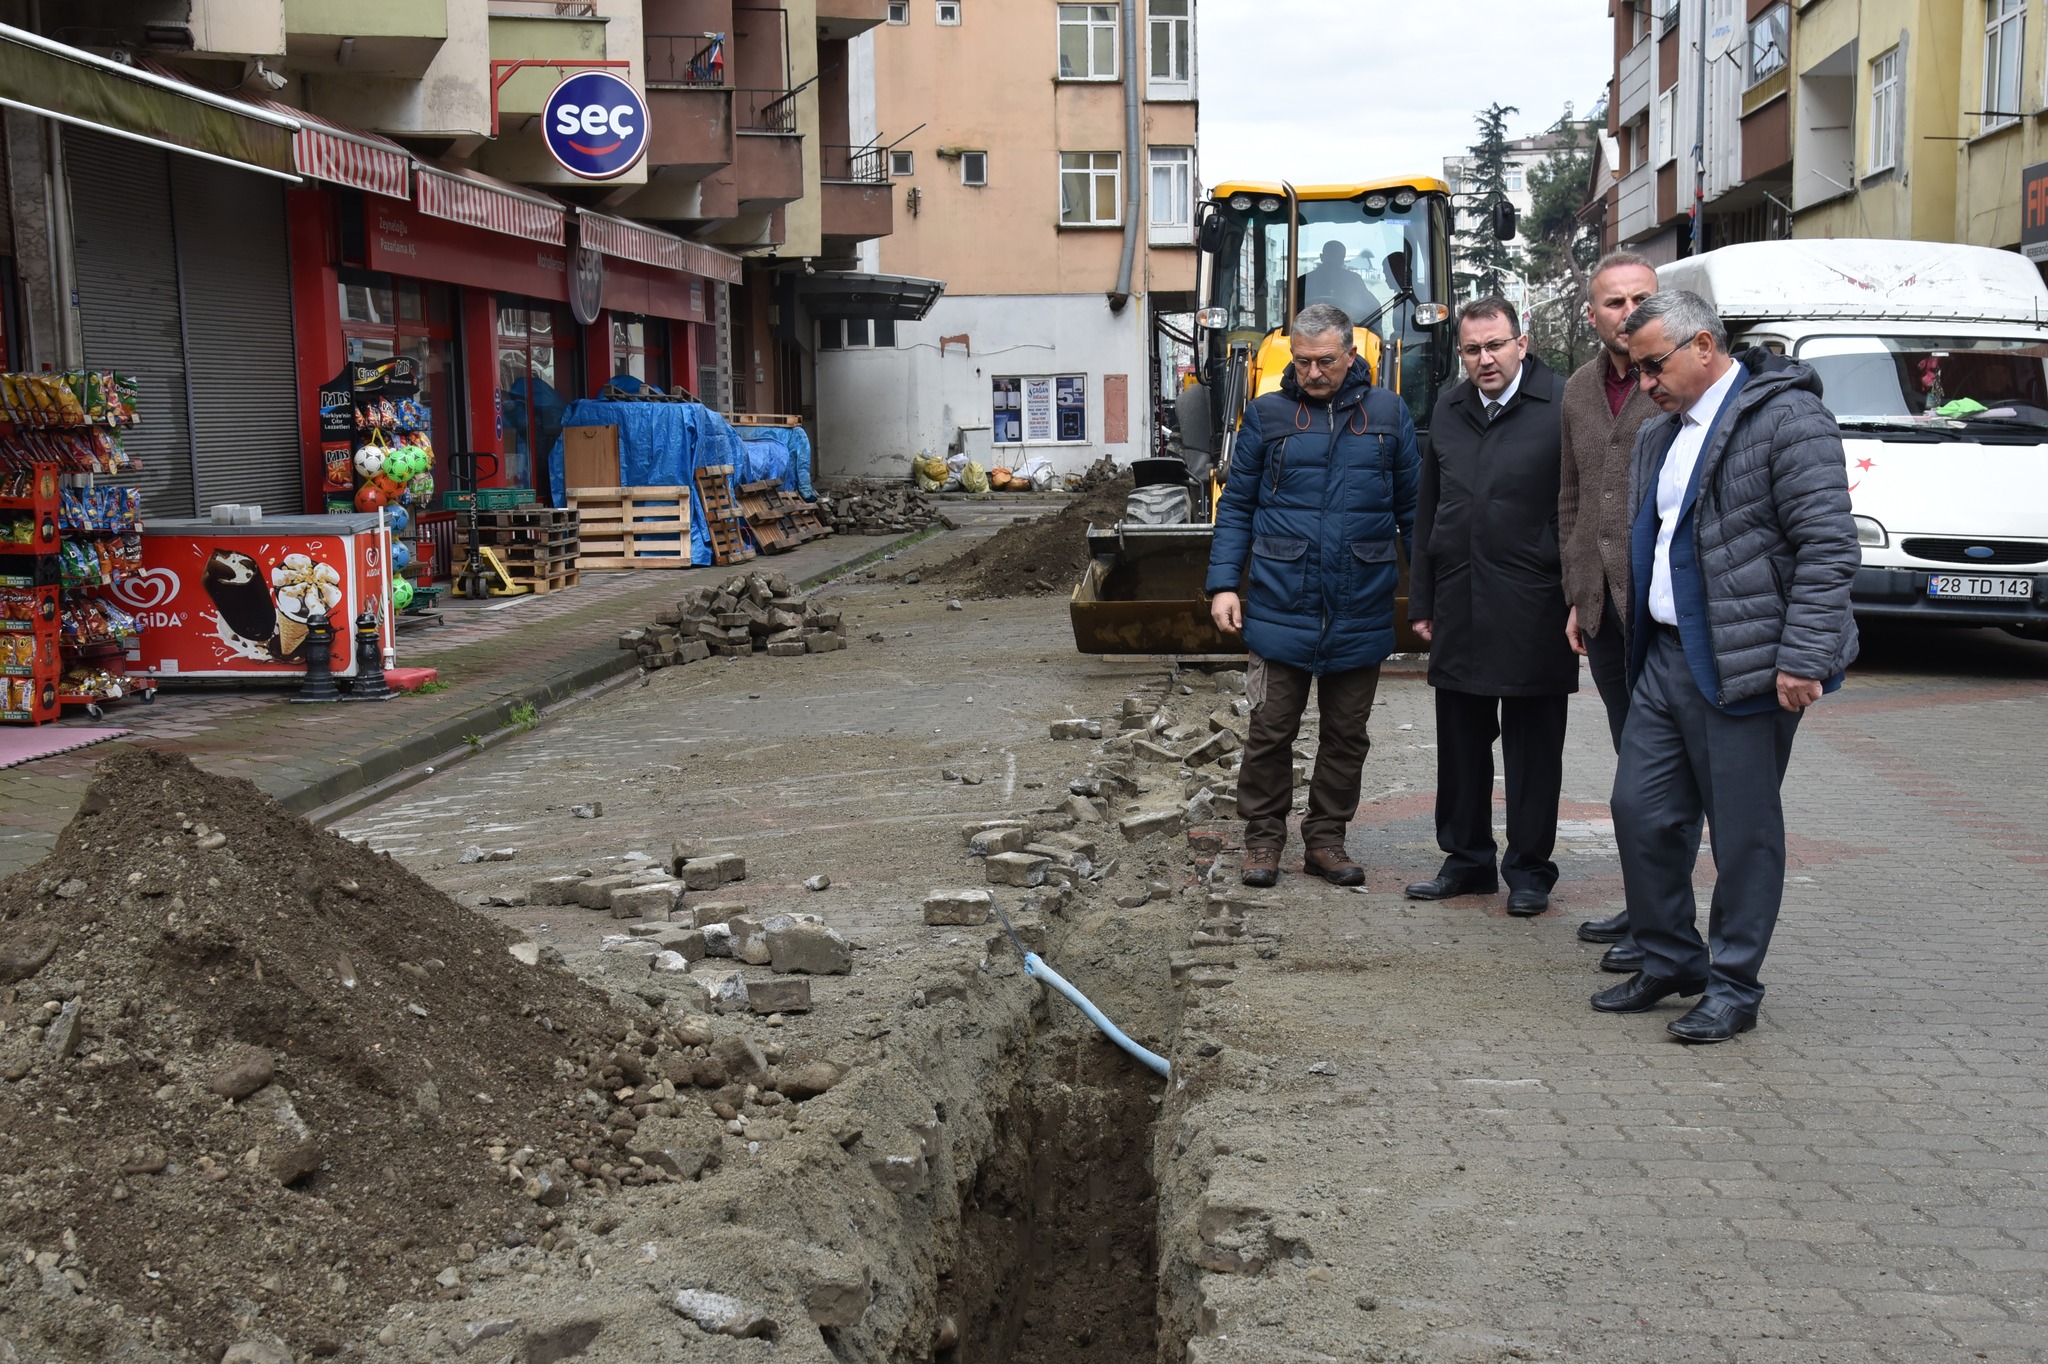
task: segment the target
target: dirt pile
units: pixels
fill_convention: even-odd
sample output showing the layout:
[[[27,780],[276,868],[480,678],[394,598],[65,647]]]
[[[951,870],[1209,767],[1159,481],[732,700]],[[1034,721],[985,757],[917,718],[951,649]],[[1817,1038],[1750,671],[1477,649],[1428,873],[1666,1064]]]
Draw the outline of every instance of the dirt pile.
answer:
[[[1106,527],[1123,518],[1128,494],[1134,485],[1130,473],[1105,460],[1090,469],[1075,500],[1053,513],[1004,528],[978,545],[920,576],[923,581],[957,587],[963,597],[996,598],[1070,593],[1087,563],[1086,530],[1091,524]]]
[[[0,884],[0,1302],[60,1358],[111,1359],[157,1350],[211,1360],[250,1334],[279,1336],[302,1358],[332,1353],[394,1299],[463,1296],[457,1265],[494,1246],[527,1244],[574,1254],[555,1210],[580,1187],[692,1177],[717,1160],[716,1120],[661,1077],[691,1081],[710,1034],[611,1002],[512,937],[390,860],[289,815],[247,782],[203,774],[182,757],[142,750],[108,760],[50,858]],[[696,1169],[628,1161],[648,1118],[709,1128]]]

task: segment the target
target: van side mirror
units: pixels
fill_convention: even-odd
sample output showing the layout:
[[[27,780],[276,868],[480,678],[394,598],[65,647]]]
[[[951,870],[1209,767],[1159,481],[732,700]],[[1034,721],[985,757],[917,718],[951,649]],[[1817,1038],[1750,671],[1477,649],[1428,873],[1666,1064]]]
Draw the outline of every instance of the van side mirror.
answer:
[[[1491,214],[1491,230],[1496,239],[1503,242],[1511,240],[1518,234],[1518,216],[1514,203],[1502,198],[1494,203]]]

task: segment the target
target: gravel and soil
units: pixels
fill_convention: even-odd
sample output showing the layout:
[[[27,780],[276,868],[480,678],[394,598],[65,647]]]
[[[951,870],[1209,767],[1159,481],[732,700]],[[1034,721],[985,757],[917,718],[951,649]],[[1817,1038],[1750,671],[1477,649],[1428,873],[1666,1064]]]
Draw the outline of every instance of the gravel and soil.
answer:
[[[1130,472],[1097,466],[1089,473],[1074,499],[1057,511],[1002,528],[976,546],[958,554],[920,575],[927,582],[955,587],[965,598],[993,599],[1069,594],[1088,562],[1085,533],[1089,526],[1106,527],[1121,519],[1133,484]]]

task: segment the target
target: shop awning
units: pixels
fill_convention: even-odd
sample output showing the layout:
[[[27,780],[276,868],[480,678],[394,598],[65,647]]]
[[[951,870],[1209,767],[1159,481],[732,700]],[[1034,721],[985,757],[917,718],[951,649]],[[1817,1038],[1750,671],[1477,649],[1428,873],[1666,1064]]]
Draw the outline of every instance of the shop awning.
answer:
[[[944,292],[945,282],[915,277],[849,272],[822,271],[796,277],[796,292],[813,318],[890,319],[901,321],[921,321]]]
[[[680,271],[706,278],[736,284],[741,280],[741,260],[735,255],[633,222],[579,209],[577,215],[580,244],[607,256]]]
[[[183,153],[294,181],[293,137],[301,125],[296,117],[279,114],[60,44],[10,26],[0,25],[0,105]]]
[[[417,208],[426,215],[509,235],[566,247],[566,205],[474,171],[448,169],[420,163],[417,168]]]
[[[295,163],[300,175],[402,200],[410,200],[412,156],[406,149],[391,141],[273,101],[253,101],[263,108],[295,117],[301,124],[293,140]]]

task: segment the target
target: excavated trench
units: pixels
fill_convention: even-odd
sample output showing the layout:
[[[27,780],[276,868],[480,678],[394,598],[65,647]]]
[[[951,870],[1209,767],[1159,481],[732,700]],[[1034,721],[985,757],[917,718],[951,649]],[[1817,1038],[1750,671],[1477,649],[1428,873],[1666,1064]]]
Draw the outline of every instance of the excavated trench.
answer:
[[[1150,1159],[1162,1080],[1091,1031],[1065,1027],[1028,1039],[1034,1053],[1022,1079],[1007,1093],[989,1097],[995,1145],[978,1170],[963,1210],[960,1256],[939,1284],[940,1311],[954,1326],[951,1348],[936,1352],[937,1364],[1150,1364],[1158,1358],[1157,1285],[1157,1207]]]

